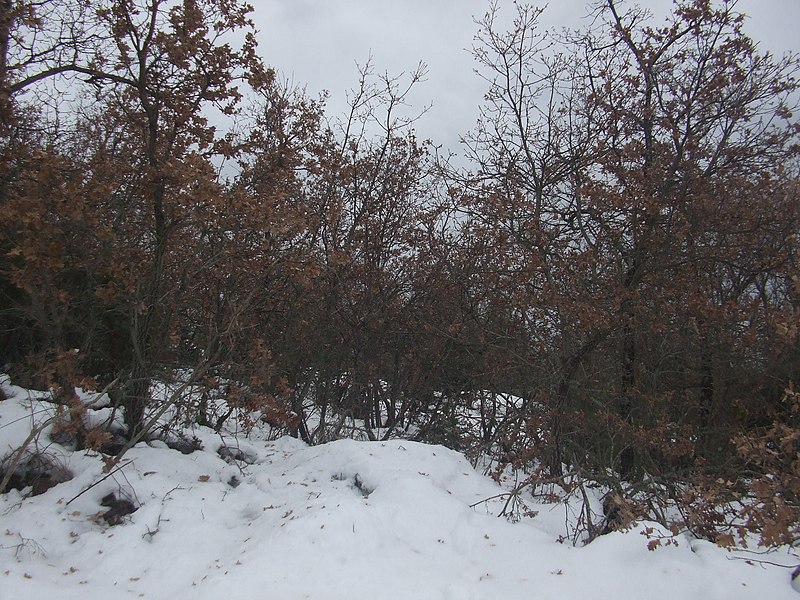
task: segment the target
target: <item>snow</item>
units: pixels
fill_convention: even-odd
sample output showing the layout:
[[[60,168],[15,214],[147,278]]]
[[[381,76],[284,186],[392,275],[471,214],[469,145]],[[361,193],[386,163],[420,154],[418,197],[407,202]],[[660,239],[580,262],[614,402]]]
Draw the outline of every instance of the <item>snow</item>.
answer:
[[[653,523],[641,523],[629,531],[607,534],[582,547],[563,540],[570,507],[525,500],[538,514],[515,523],[497,517],[504,504],[503,488],[474,468],[462,455],[446,448],[407,441],[365,442],[342,440],[312,447],[290,437],[269,441],[254,431],[249,438],[221,435],[200,427],[194,431],[204,448],[184,456],[161,442],[141,443],[125,455],[120,469],[104,474],[102,454],[71,451],[49,441],[44,428],[37,449],[62,462],[75,476],[38,496],[26,497],[15,489],[0,497],[0,597],[35,599],[136,598],[413,599],[546,599],[550,598],[695,599],[798,598],[790,583],[791,570],[770,563],[794,566],[799,560],[786,550],[768,555],[728,551],[704,541],[682,537],[674,544],[649,551],[647,529],[668,536]],[[7,400],[0,401],[0,456],[7,455],[27,438],[32,424],[44,421],[54,410],[37,394],[11,386],[7,378],[0,378]],[[101,500],[110,493],[139,507],[114,527],[103,521]],[[227,446],[228,463],[217,450]]]

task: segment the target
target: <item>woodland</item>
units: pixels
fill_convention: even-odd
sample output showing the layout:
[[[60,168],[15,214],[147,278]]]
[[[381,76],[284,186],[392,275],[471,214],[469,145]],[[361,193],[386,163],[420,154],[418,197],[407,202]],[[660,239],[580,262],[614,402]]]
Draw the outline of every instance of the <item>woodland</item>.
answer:
[[[622,0],[595,0],[593,24],[581,32],[553,33],[537,26],[542,8],[515,3],[513,24],[502,24],[495,4],[476,23],[475,60],[488,89],[476,125],[462,136],[463,161],[451,161],[436,140],[419,140],[405,103],[409,90],[424,80],[424,70],[393,78],[366,64],[345,116],[327,115],[325,99],[291,86],[258,53],[250,6],[238,0],[1,0],[0,5],[0,367],[18,386],[51,390],[61,429],[80,447],[104,451],[113,466],[138,442],[195,424],[218,430],[231,421],[264,422],[312,446],[351,436],[380,441],[398,437],[435,443],[524,472],[515,489],[537,490],[545,483],[576,495],[595,485],[607,490],[602,523],[587,513],[583,526],[589,539],[644,517],[726,546],[756,534],[764,546],[794,544],[800,534],[800,343],[800,144],[798,55],[772,56],[746,35],[735,1],[678,0],[664,21]],[[125,428],[88,424],[76,389],[106,392]],[[0,472],[0,492],[11,485],[14,473],[7,460]]]

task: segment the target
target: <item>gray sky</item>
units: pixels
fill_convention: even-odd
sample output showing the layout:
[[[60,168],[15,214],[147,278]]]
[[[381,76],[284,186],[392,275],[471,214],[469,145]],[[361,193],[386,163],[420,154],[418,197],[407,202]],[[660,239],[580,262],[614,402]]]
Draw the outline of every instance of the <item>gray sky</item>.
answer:
[[[474,62],[467,50],[472,46],[476,28],[472,18],[485,14],[490,0],[251,0],[255,7],[254,19],[260,32],[259,41],[262,56],[295,84],[306,88],[310,96],[327,89],[330,93],[329,113],[340,114],[346,109],[345,92],[358,84],[357,63],[363,64],[371,54],[375,70],[393,75],[413,70],[420,60],[428,65],[428,81],[419,85],[411,99],[417,109],[432,103],[432,107],[416,126],[420,138],[427,137],[454,149],[459,136],[473,127],[486,84],[473,73]],[[745,30],[766,49],[779,54],[789,50],[800,51],[800,0],[740,0],[737,9],[749,15]],[[544,26],[579,27],[585,23],[589,0],[551,0],[544,14]],[[644,0],[639,3],[665,12],[672,4],[670,0]],[[512,10],[511,0],[500,0],[507,13]]]

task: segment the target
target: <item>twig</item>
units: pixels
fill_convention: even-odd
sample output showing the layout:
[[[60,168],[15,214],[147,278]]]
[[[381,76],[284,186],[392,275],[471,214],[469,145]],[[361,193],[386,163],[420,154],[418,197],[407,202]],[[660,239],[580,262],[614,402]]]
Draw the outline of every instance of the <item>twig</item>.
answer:
[[[796,568],[800,565],[795,564],[789,565],[773,562],[761,559],[754,559],[745,557],[737,556],[728,556],[727,559],[730,560],[743,560],[752,563],[757,563],[763,565],[769,565],[783,568],[792,569]]]
[[[132,459],[124,463],[118,464],[115,468],[98,480],[87,487],[72,498],[65,504],[68,505],[72,502],[110,477],[125,467],[134,462]]]
[[[504,493],[497,494],[484,499],[469,505],[470,508],[473,508],[481,504],[483,504],[495,499],[502,498],[512,495],[512,492],[502,492]]]
[[[162,498],[161,503],[161,507],[154,530],[151,530],[147,525],[147,531],[141,537],[149,536],[150,541],[160,530],[160,526],[163,514],[164,504],[168,496],[173,492],[177,490],[183,490],[183,488],[178,485],[173,488],[166,493]]]

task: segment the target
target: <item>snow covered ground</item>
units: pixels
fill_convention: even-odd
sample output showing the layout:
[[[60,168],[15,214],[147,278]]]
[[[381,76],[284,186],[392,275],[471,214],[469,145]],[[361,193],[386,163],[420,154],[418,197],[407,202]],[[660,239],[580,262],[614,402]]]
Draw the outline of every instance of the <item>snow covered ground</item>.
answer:
[[[496,516],[504,505],[503,488],[474,469],[463,456],[446,448],[399,440],[382,443],[342,440],[310,448],[290,437],[272,441],[221,436],[200,427],[195,433],[204,447],[186,456],[158,442],[137,445],[123,458],[124,466],[107,477],[98,453],[68,451],[41,434],[39,448],[66,466],[75,477],[31,498],[15,490],[0,497],[0,598],[49,599],[91,598],[290,599],[563,599],[583,598],[636,599],[795,599],[797,594],[790,585],[790,569],[769,564],[795,565],[800,559],[785,551],[766,554],[730,552],[703,541],[680,538],[677,544],[648,551],[644,523],[631,531],[606,535],[583,547],[560,540],[570,513],[565,504],[536,504],[537,516],[512,523]],[[0,456],[7,455],[25,440],[33,422],[52,414],[52,407],[0,376],[0,383],[8,399],[0,401]],[[112,527],[103,518],[102,499],[112,492],[118,500],[128,499],[139,508]],[[217,451],[227,446],[229,463]]]

